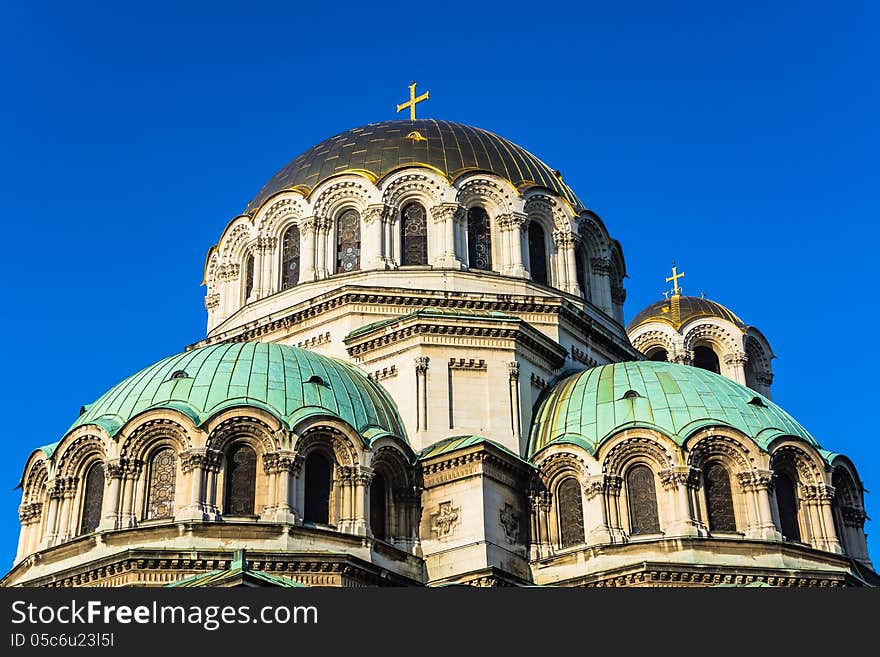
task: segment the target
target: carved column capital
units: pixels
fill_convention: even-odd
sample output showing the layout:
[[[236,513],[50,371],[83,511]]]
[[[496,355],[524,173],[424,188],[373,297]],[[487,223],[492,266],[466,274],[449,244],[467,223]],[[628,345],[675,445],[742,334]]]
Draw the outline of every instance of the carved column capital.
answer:
[[[109,480],[122,478],[125,472],[125,460],[121,459],[110,459],[105,462],[105,473],[108,485],[109,485]]]
[[[454,221],[457,215],[462,211],[462,207],[456,203],[443,203],[433,207],[430,210],[431,215],[435,223],[444,223],[447,221]]]
[[[519,381],[520,367],[519,362],[513,361],[507,363],[509,374],[509,378],[514,381]]]
[[[597,275],[610,276],[613,270],[613,265],[610,258],[591,258],[590,263],[592,272]]]
[[[363,220],[365,225],[368,226],[372,224],[376,221],[384,221],[391,213],[391,207],[383,203],[378,204],[372,204],[367,206],[362,215]]]
[[[564,229],[555,229],[552,234],[553,241],[556,247],[561,250],[564,249],[573,249],[574,246],[575,236],[570,230]]]
[[[300,230],[301,236],[311,235],[315,233],[318,219],[313,215],[301,219],[298,224]]]
[[[696,468],[689,466],[673,466],[659,472],[659,477],[662,485],[668,490],[685,486],[692,489],[698,489],[700,485],[700,471]]]
[[[739,351],[727,354],[726,354],[723,359],[725,365],[732,366],[745,366],[748,361],[748,357],[746,353]]]
[[[527,219],[527,215],[516,212],[501,214],[495,219],[499,227],[502,231],[514,231],[521,230],[525,224]]]
[[[423,374],[427,371],[430,358],[425,356],[415,357],[414,360],[417,374]]]

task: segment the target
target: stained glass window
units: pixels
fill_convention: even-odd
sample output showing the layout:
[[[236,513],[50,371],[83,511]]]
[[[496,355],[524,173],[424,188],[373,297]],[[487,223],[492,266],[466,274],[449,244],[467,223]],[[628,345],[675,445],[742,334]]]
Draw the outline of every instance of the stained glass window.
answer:
[[[798,505],[794,482],[786,473],[776,473],[775,494],[781,527],[781,531],[785,539],[797,541],[801,540],[798,518]]]
[[[425,208],[420,203],[410,203],[403,208],[402,215],[402,265],[424,265],[428,264],[427,247],[427,218]]]
[[[375,538],[385,541],[386,535],[386,489],[384,477],[378,473],[373,476],[370,489],[370,527]]]
[[[533,280],[540,283],[548,284],[547,259],[547,255],[545,238],[545,234],[543,229],[537,221],[530,221],[528,229],[528,242],[530,266],[530,273]]]
[[[85,478],[83,503],[80,527],[80,534],[94,532],[100,523],[105,483],[104,465],[97,461],[89,469]]]
[[[490,222],[488,214],[483,208],[473,207],[468,210],[467,228],[469,268],[488,271],[492,269],[491,238]]]
[[[654,476],[650,468],[644,465],[634,465],[627,473],[626,477],[627,497],[630,520],[630,534],[639,534],[658,533],[660,530]]]
[[[304,468],[305,484],[304,521],[325,524],[329,523],[329,501],[331,482],[331,470],[330,463],[326,457],[318,452],[312,452],[306,459]]]
[[[560,546],[564,548],[569,546],[582,544],[584,540],[584,523],[581,487],[578,481],[572,477],[568,477],[560,483],[557,492],[557,501],[559,520]]]
[[[590,291],[588,281],[588,269],[589,263],[583,243],[578,242],[575,250],[576,264],[576,272],[578,284],[584,299],[590,300]]]
[[[706,466],[704,470],[704,480],[709,526],[710,531],[732,532],[737,530],[729,474],[725,467],[721,464],[716,462]]]
[[[342,213],[337,222],[337,273],[355,271],[360,268],[360,216],[353,208]]]
[[[297,225],[293,225],[287,229],[282,239],[281,290],[287,289],[296,285],[299,279],[300,255],[300,232]]]
[[[253,290],[254,282],[254,255],[249,253],[246,259],[245,272],[244,302],[246,302],[250,297]]]
[[[174,516],[174,500],[176,480],[176,454],[171,448],[162,448],[151,457],[149,473],[147,519],[170,518]]]
[[[253,448],[246,444],[240,443],[232,446],[227,455],[227,464],[224,511],[225,515],[253,515],[255,508],[256,458],[256,453]]]

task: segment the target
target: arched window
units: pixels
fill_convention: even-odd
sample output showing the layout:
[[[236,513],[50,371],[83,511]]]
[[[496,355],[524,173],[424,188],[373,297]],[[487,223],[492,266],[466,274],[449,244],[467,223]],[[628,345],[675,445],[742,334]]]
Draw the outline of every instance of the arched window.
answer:
[[[720,373],[720,367],[718,357],[714,350],[706,346],[698,346],[694,348],[693,366],[716,373]]]
[[[584,540],[584,523],[581,487],[578,481],[573,477],[568,477],[560,483],[557,492],[557,500],[559,523],[560,547],[564,548],[570,546],[582,544]]]
[[[255,510],[256,464],[257,460],[255,450],[247,444],[237,443],[232,446],[227,454],[227,465],[225,489],[225,502],[223,511],[225,515],[253,515]]]
[[[649,350],[647,354],[648,359],[652,361],[663,362],[668,361],[668,353],[665,348],[660,347],[656,347]]]
[[[638,464],[629,469],[626,476],[627,500],[630,522],[630,535],[660,533],[654,475],[650,468],[644,465]]]
[[[250,297],[253,290],[254,282],[254,255],[250,252],[246,259],[245,266],[244,281],[244,296],[243,303],[246,303]]]
[[[376,473],[373,478],[370,488],[370,527],[374,537],[380,540],[385,540],[386,536],[386,486],[384,477],[380,474]]]
[[[297,284],[299,279],[300,259],[300,233],[298,225],[292,225],[284,233],[282,241],[281,290],[289,289]]]
[[[798,505],[794,481],[785,473],[776,473],[776,479],[774,487],[782,534],[786,540],[801,541],[801,537],[798,519]]]
[[[547,258],[547,254],[544,230],[537,221],[530,221],[528,228],[528,241],[530,268],[530,273],[533,280],[539,283],[548,284]]]
[[[337,265],[336,272],[341,273],[355,271],[360,269],[360,217],[357,211],[350,209],[343,212],[337,223]]]
[[[428,265],[427,240],[427,220],[425,208],[419,203],[410,203],[403,208],[401,229],[402,239],[401,260],[403,265]]]
[[[492,269],[491,233],[489,216],[483,208],[473,207],[468,210],[467,221],[468,255],[468,264],[470,269],[488,271]]]
[[[100,523],[105,483],[105,476],[103,463],[95,462],[88,470],[85,478],[80,527],[80,534],[94,532]]]
[[[737,531],[729,473],[721,463],[715,462],[709,464],[704,468],[703,475],[707,507],[708,522],[710,531],[727,532],[733,532]]]
[[[150,461],[148,487],[146,519],[171,518],[174,514],[174,502],[177,464],[175,452],[170,448],[162,448],[154,453]]]
[[[586,254],[586,250],[582,242],[578,242],[575,249],[576,265],[576,274],[578,284],[584,299],[590,300],[589,277],[589,260]]]
[[[329,524],[329,502],[331,486],[331,465],[327,458],[319,452],[312,452],[306,459],[304,468],[305,488],[304,511],[304,522]]]

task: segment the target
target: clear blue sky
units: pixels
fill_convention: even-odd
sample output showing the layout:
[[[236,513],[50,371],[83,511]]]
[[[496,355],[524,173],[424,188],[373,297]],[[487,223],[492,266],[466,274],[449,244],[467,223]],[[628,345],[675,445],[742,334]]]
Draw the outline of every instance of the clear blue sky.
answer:
[[[776,352],[774,398],[805,425],[825,447],[852,457],[868,489],[869,543],[875,565],[880,565],[880,462],[876,450],[878,377],[871,330],[877,326],[878,162],[878,3],[862,2],[475,2],[455,7],[438,3],[142,3],[46,2],[17,0],[0,9],[3,96],[0,141],[3,201],[5,375],[0,379],[4,458],[0,462],[0,571],[12,565],[18,533],[16,484],[28,453],[61,437],[82,406],[129,374],[203,337],[206,321],[201,283],[205,255],[226,224],[279,168],[318,141],[356,125],[393,118],[413,78],[432,95],[419,114],[480,126],[517,142],[555,167],[622,244],[629,272],[626,318],[660,297],[671,259],[686,272],[685,293],[704,292],[765,332]]]

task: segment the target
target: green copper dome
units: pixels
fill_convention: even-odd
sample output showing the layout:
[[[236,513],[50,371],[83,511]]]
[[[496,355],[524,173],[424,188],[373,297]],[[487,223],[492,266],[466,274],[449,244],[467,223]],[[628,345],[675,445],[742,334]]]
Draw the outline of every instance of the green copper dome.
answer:
[[[800,437],[818,448],[818,443],[798,422],[771,401],[752,390],[720,375],[693,367],[664,362],[640,361],[606,365],[573,374],[560,380],[543,400],[537,412],[529,442],[528,457],[552,443],[575,443],[594,454],[603,441],[622,430],[634,427],[645,427],[659,430],[680,445],[697,430],[710,426],[728,426],[743,432],[764,449],[778,436]]]
[[[385,391],[356,368],[344,362],[291,346],[271,343],[246,342],[206,346],[166,358],[120,382],[92,404],[88,405],[70,429],[87,424],[99,425],[114,436],[128,420],[145,411],[160,408],[174,409],[187,415],[199,426],[215,414],[228,408],[245,406],[263,409],[276,417],[289,429],[310,416],[323,415],[341,419],[358,431],[368,441],[389,434],[405,440],[405,432],[394,403]]]
[[[424,166],[438,171],[451,181],[463,174],[472,171],[483,171],[495,174],[509,181],[520,190],[532,187],[543,187],[565,199],[578,211],[584,206],[556,171],[521,147],[488,131],[457,123],[428,119],[396,120],[370,124],[343,132],[322,142],[298,156],[276,174],[247,206],[246,213],[252,214],[271,196],[283,190],[294,189],[307,196],[322,182],[332,176],[354,171],[369,176],[375,181],[399,168],[407,166]]]

